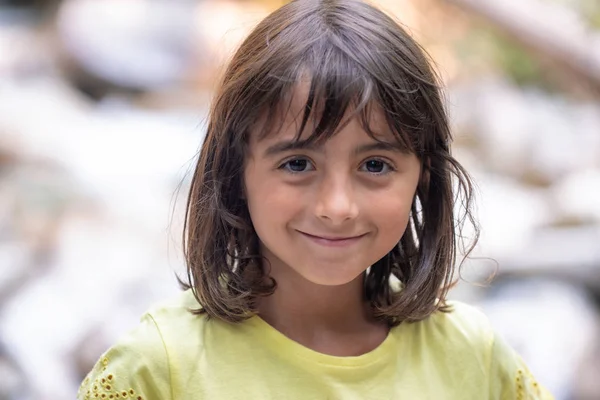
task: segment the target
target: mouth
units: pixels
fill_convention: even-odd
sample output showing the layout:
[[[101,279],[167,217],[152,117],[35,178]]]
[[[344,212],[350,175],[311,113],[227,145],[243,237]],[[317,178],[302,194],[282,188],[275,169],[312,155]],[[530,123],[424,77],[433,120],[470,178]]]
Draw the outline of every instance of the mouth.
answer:
[[[301,231],[297,231],[302,235],[313,242],[320,245],[332,247],[342,247],[351,245],[357,242],[362,238],[368,234],[364,234],[353,236],[343,236],[321,235],[317,235],[309,234]]]

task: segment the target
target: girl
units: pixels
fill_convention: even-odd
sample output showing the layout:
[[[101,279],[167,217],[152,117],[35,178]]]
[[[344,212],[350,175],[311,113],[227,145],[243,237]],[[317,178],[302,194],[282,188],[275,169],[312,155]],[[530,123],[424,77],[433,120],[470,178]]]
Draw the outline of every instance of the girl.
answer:
[[[438,85],[423,51],[397,23],[373,7],[355,0],[295,0],[274,12],[258,25],[235,54],[214,99],[207,133],[192,181],[186,214],[185,249],[187,268],[186,290],[179,298],[149,310],[139,326],[103,355],[80,388],[79,399],[401,399],[547,399],[551,397],[537,384],[518,355],[493,333],[485,317],[469,306],[445,301],[454,269],[457,234],[454,194],[464,194],[465,215],[470,216],[471,181],[449,151],[450,132]]]

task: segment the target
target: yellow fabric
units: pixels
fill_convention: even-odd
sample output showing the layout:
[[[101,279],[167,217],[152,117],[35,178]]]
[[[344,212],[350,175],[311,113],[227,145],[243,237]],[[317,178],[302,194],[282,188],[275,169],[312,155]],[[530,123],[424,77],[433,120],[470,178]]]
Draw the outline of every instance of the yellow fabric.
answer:
[[[115,399],[128,398],[148,400],[219,399],[425,399],[440,400],[553,399],[550,395],[536,382],[519,356],[493,333],[486,318],[480,312],[465,304],[453,302],[454,312],[447,314],[439,312],[421,322],[401,325],[393,329],[383,343],[372,352],[356,357],[336,357],[317,353],[287,338],[258,317],[236,325],[189,313],[187,308],[199,306],[188,290],[171,303],[155,307],[142,318],[141,324],[104,354],[82,384],[78,394],[79,400],[96,398]]]

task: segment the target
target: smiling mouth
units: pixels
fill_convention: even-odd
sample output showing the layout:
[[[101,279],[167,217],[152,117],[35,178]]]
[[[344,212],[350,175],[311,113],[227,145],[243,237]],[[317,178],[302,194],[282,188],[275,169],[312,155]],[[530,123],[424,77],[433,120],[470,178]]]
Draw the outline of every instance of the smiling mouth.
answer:
[[[343,246],[349,245],[355,243],[366,235],[366,233],[361,235],[353,236],[322,236],[309,234],[301,231],[298,232],[312,241],[322,245],[338,247]]]
[[[299,231],[301,233],[307,236],[318,239],[330,240],[331,241],[337,241],[355,239],[356,239],[365,235],[361,235],[344,237],[338,236],[339,237],[333,236],[328,236],[314,235]]]

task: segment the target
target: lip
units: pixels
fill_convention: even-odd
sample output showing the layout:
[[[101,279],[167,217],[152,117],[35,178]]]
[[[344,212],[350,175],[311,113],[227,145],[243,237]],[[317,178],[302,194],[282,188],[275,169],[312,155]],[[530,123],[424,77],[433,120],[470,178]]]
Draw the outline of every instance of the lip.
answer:
[[[313,242],[320,245],[330,247],[344,247],[349,246],[357,242],[366,235],[366,233],[361,235],[348,237],[334,236],[316,235],[310,234],[300,231],[298,231],[300,234]]]

